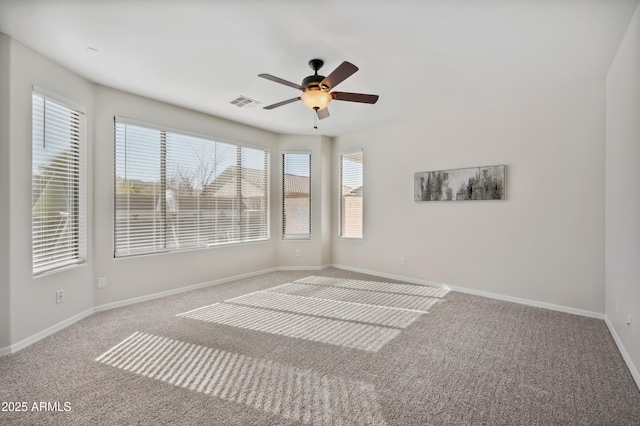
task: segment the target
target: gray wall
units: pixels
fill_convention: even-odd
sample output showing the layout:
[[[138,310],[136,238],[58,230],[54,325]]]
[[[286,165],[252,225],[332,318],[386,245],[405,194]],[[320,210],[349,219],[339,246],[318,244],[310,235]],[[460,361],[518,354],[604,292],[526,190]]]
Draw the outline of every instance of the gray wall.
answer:
[[[275,268],[279,233],[272,234],[270,241],[199,250],[115,259],[113,255],[113,189],[114,115],[143,122],[156,124],[220,140],[246,144],[271,150],[271,233],[278,229],[278,211],[275,207],[273,195],[279,178],[279,170],[275,165],[277,161],[277,136],[272,133],[130,94],[101,86],[95,86],[96,107],[94,116],[95,124],[95,153],[97,161],[93,163],[94,185],[94,282],[100,277],[107,277],[107,289],[95,290],[94,305],[99,306],[157,293],[175,290],[186,286],[202,284],[227,278]]]
[[[8,215],[4,217],[2,226],[9,226],[8,250],[9,274],[8,286],[10,295],[10,339],[12,344],[25,340],[55,324],[68,320],[92,308],[93,304],[93,266],[91,260],[91,231],[88,235],[88,262],[82,265],[67,268],[54,274],[46,274],[36,277],[32,275],[31,232],[31,168],[32,90],[34,85],[59,94],[71,101],[87,108],[89,116],[88,120],[86,152],[89,165],[92,161],[93,131],[91,117],[93,106],[93,85],[14,40],[10,40],[10,54],[7,61],[10,69],[9,96],[9,155],[3,159],[9,163],[8,197],[3,199],[2,207]],[[65,289],[65,303],[55,304],[55,292],[59,289]],[[91,230],[91,191],[88,191],[88,225]],[[88,189],[92,181],[92,175],[88,174]],[[7,63],[3,57],[3,64]]]
[[[607,88],[606,109],[607,119],[606,142],[606,318],[618,342],[623,348],[623,354],[636,366],[633,370],[637,383],[640,383],[638,369],[640,365],[640,191],[637,186],[640,181],[640,5],[632,20],[607,76]],[[632,319],[632,326],[626,324],[630,315]]]
[[[375,129],[336,138],[335,152],[363,147],[365,160],[364,239],[360,241],[335,238],[333,244],[334,263],[351,267],[438,283],[471,292],[500,295],[571,308],[578,312],[602,317],[604,310],[604,181],[605,77],[595,80],[569,82],[561,87],[525,87],[497,90],[488,97],[470,95],[465,99],[430,99],[421,111],[407,111],[404,119]],[[507,164],[506,201],[488,201],[413,202],[413,172],[493,165]],[[406,265],[401,265],[400,257],[406,257]]]
[[[0,200],[8,200],[10,196],[10,152],[9,148],[10,126],[10,53],[11,41],[9,37],[0,32],[0,184]],[[9,204],[3,201],[0,205],[0,349],[10,346],[10,310],[11,310],[9,285],[10,281],[10,271],[9,254],[10,250],[9,231]]]
[[[421,111],[404,111],[402,117],[368,130],[337,138],[279,135],[90,83],[4,35],[0,37],[0,195],[5,202],[0,205],[0,349],[36,338],[52,326],[77,318],[97,307],[184,287],[277,268],[317,268],[330,264],[419,281],[441,283],[467,291],[514,298],[564,307],[581,313],[606,316],[633,363],[639,365],[640,351],[636,328],[629,330],[624,321],[629,314],[639,322],[640,248],[640,197],[637,190],[639,147],[639,19],[637,11],[608,76],[593,80],[575,80],[559,87],[544,86],[498,89],[489,97],[431,99]],[[247,143],[271,150],[271,241],[259,243],[124,259],[113,259],[113,115],[155,123],[223,140]],[[31,92],[33,84],[62,95],[88,108],[89,261],[84,265],[35,278],[31,274],[30,219],[31,143]],[[413,202],[413,172],[495,164],[507,164],[507,199],[503,202]],[[313,241],[280,241],[280,155],[282,150],[312,150],[313,160]],[[363,240],[337,239],[337,153],[356,148],[364,148],[366,189]],[[55,305],[55,291],[63,287],[66,292],[66,303]],[[95,280],[107,276],[108,288],[98,291]]]

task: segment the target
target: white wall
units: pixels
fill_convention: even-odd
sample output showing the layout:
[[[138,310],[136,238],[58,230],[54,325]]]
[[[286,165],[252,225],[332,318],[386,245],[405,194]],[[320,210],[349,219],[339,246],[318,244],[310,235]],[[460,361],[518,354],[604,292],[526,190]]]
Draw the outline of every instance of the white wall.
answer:
[[[335,239],[333,245],[333,263],[342,265],[482,292],[493,293],[600,314],[604,313],[604,78],[596,81],[578,82],[561,87],[521,88],[518,92],[498,93],[492,98],[460,100],[425,99],[425,109],[418,111],[407,111],[405,120],[374,129],[336,138],[335,152],[362,147],[364,151],[364,240]],[[413,202],[413,172],[491,165],[507,164],[507,199],[502,201]],[[400,265],[400,256],[406,257],[406,265]]]
[[[333,157],[333,139],[328,137],[321,137],[321,142],[322,152],[320,164],[320,172],[318,178],[321,187],[320,200],[320,230],[321,250],[320,265],[324,267],[331,264],[332,260],[331,244],[332,240],[337,233],[333,226],[332,217],[332,213],[336,204],[334,203],[333,194],[333,180],[334,170],[332,169]]]
[[[31,167],[32,85],[37,86],[60,95],[87,108],[87,158],[90,165],[93,159],[91,149],[93,144],[91,119],[93,112],[93,85],[85,80],[52,62],[12,39],[9,59],[10,75],[10,97],[9,156],[7,160],[10,168],[8,207],[9,247],[10,332],[13,345],[53,325],[80,313],[92,307],[93,299],[92,283],[93,277],[93,266],[91,262],[91,233],[88,234],[88,263],[68,268],[55,273],[33,277],[32,270],[31,235]],[[56,304],[55,293],[57,289],[65,289],[65,303]],[[88,192],[89,232],[91,229],[91,191]],[[93,182],[89,172],[88,189]]]
[[[279,235],[272,232],[270,241],[260,242],[198,250],[114,259],[113,254],[113,189],[114,115],[206,136],[218,140],[245,144],[270,150],[272,206],[270,217],[272,231],[277,229],[278,213],[273,202],[276,186],[279,179],[277,137],[272,133],[101,86],[95,88],[96,104],[95,123],[96,159],[93,170],[95,176],[94,195],[95,207],[94,211],[95,233],[94,249],[95,269],[94,284],[98,277],[107,277],[107,289],[96,290],[94,304],[97,306],[189,286],[274,268],[277,264],[276,252]]]
[[[3,35],[0,39],[0,94],[8,80],[9,96],[0,100],[0,119],[11,124],[0,131],[0,163],[6,188],[0,189],[10,202],[0,205],[0,232],[10,233],[0,244],[1,261],[12,266],[1,273],[0,296],[9,295],[0,304],[10,325],[0,326],[0,347],[16,343],[93,307],[229,277],[276,268],[320,267],[331,263],[375,272],[553,304],[593,313],[604,313],[605,80],[581,81],[561,87],[527,88],[486,99],[436,100],[420,111],[408,111],[403,120],[333,140],[322,136],[291,136],[279,135],[89,83]],[[113,259],[113,115],[155,123],[220,139],[260,146],[271,150],[271,239],[267,242],[123,259]],[[85,265],[34,279],[31,273],[30,221],[31,141],[31,86],[35,84],[88,107],[90,180],[89,262]],[[413,172],[494,164],[507,164],[507,201],[414,203],[413,199]],[[305,149],[313,150],[313,202],[313,239],[309,241],[282,241],[280,237],[281,151]],[[365,169],[364,240],[336,239],[337,213],[337,152],[364,147]],[[639,136],[632,115],[619,114],[621,124],[612,130],[615,108],[626,111],[624,94],[629,81],[638,82],[624,73],[634,55],[620,53],[607,81],[611,94],[606,98],[610,124],[607,136],[612,141],[607,149],[629,159],[625,147]],[[66,291],[66,302],[56,306],[54,292],[61,287]],[[95,280],[103,276],[108,278],[108,288],[98,291]],[[618,270],[628,283],[638,271]],[[616,288],[615,277],[608,273],[607,293]],[[631,300],[638,285],[618,297]],[[617,188],[615,175],[607,186]],[[630,206],[624,204],[618,213],[625,213]],[[607,199],[608,212],[616,204]],[[400,265],[400,256],[406,257],[407,265]],[[297,247],[303,251],[299,258],[294,255]],[[616,242],[610,232],[607,242]],[[619,244],[611,249],[624,252]]]
[[[0,35],[0,154],[1,197],[8,201],[0,204],[0,352],[23,347],[62,325],[93,311],[94,307],[210,282],[272,269],[277,266],[279,235],[272,235],[269,241],[176,253],[121,259],[113,259],[113,118],[117,115],[145,122],[155,123],[225,141],[235,142],[268,149],[271,153],[271,193],[277,193],[279,179],[277,136],[273,133],[103,87],[95,85],[61,67],[7,36]],[[49,91],[87,108],[87,200],[88,250],[87,263],[35,277],[32,273],[31,246],[31,131],[32,116],[31,93],[34,85]],[[279,208],[272,202],[270,212],[271,230],[279,229]],[[65,303],[55,304],[55,291],[65,289]],[[97,290],[97,277],[107,277],[108,285],[106,289]]]
[[[10,164],[9,160],[10,152],[9,148],[10,132],[10,53],[11,39],[0,32],[0,200],[8,200],[10,195],[9,187],[10,177]],[[9,204],[3,201],[0,205],[0,348],[8,347],[10,343],[10,298],[9,279],[10,273],[9,254],[10,250],[9,235]]]
[[[627,362],[632,364],[636,382],[640,384],[640,376],[638,372],[640,365],[640,191],[637,186],[640,181],[640,5],[634,15],[607,76],[606,117],[606,318],[628,358]],[[631,327],[626,324],[629,316],[633,317]]]

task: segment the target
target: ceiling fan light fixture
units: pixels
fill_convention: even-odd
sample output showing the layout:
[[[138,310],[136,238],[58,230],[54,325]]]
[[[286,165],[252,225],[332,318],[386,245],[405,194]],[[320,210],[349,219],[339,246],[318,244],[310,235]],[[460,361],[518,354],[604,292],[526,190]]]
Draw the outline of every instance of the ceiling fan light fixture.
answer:
[[[321,110],[327,107],[330,101],[333,99],[331,93],[315,88],[317,89],[307,89],[302,93],[301,98],[305,105],[310,109],[314,109]]]

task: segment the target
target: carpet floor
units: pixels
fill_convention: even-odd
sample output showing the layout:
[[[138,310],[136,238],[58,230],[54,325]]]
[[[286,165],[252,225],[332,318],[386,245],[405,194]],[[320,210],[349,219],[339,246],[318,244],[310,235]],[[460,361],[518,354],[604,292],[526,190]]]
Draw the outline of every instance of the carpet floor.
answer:
[[[400,282],[332,268],[320,271],[287,271],[275,272],[96,313],[12,355],[0,357],[0,424],[12,425],[305,425],[640,425],[640,393],[604,322],[596,319]]]

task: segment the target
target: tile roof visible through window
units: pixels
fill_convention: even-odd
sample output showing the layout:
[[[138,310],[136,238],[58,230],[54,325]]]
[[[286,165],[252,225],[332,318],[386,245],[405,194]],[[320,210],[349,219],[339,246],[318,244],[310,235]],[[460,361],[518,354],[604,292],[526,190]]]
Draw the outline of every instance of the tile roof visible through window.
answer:
[[[204,189],[203,193],[206,194],[221,197],[233,197],[236,195],[238,170],[238,166],[231,166],[226,169],[212,182]],[[256,169],[241,168],[241,188],[244,196],[264,196],[265,171]]]
[[[310,191],[310,186],[309,177],[288,174],[284,174],[284,189],[286,194],[291,195],[293,194],[308,195]]]

